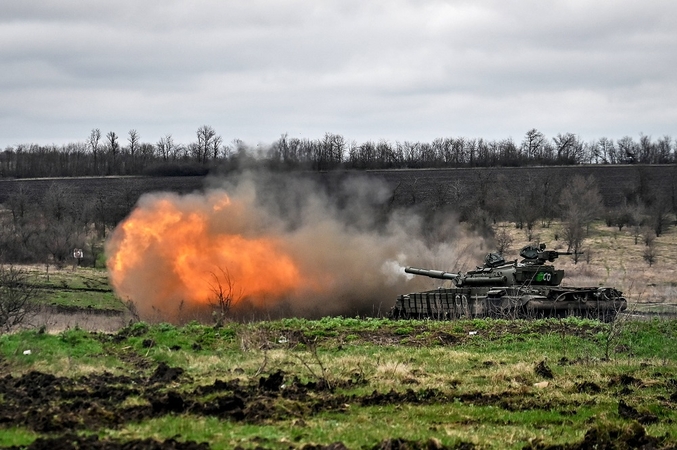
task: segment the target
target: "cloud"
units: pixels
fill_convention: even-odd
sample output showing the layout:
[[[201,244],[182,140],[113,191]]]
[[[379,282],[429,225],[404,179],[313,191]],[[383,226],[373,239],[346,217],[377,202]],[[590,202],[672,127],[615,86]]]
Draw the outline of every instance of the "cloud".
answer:
[[[23,142],[63,142],[83,139],[93,127],[125,133],[130,127],[139,130],[144,140],[154,141],[167,132],[184,142],[192,140],[196,127],[208,122],[228,141],[238,137],[250,143],[269,142],[283,133],[315,138],[327,131],[344,134],[349,139],[429,140],[441,136],[459,135],[490,138],[519,137],[530,127],[543,127],[543,131],[584,133],[586,138],[639,133],[672,134],[676,122],[674,77],[677,34],[671,20],[677,12],[677,4],[668,0],[643,2],[525,1],[376,1],[338,0],[318,2],[309,0],[263,1],[145,1],[40,3],[33,1],[7,0],[0,7],[0,104],[0,147]],[[644,114],[651,103],[652,115]]]

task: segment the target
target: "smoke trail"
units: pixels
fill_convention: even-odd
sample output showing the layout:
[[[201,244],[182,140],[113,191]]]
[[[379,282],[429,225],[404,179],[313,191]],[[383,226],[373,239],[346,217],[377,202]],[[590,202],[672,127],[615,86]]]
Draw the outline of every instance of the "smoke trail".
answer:
[[[308,317],[385,313],[393,305],[397,294],[434,286],[428,279],[414,279],[403,271],[405,265],[429,266],[446,270],[459,270],[479,259],[483,243],[481,238],[464,233],[453,219],[437,220],[440,225],[434,232],[445,236],[441,242],[431,241],[429,224],[418,214],[391,206],[391,188],[378,180],[359,178],[338,179],[323,183],[300,177],[247,173],[230,181],[212,180],[205,192],[186,195],[156,193],[143,196],[131,214],[114,231],[106,246],[110,279],[120,298],[133,300],[144,320],[160,319],[179,322],[189,315],[211,312],[217,291],[226,292],[233,298],[233,312],[243,315],[257,313],[272,317],[297,315]]]

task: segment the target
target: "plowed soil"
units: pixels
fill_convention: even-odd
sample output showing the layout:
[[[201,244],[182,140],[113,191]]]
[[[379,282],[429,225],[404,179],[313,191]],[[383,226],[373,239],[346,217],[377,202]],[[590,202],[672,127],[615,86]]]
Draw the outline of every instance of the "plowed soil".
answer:
[[[4,426],[25,427],[48,437],[39,438],[30,445],[29,449],[176,449],[208,449],[209,445],[203,442],[181,442],[174,438],[161,441],[147,439],[122,442],[98,437],[87,433],[106,428],[114,429],[128,423],[170,414],[189,414],[193,416],[212,416],[220,419],[254,424],[293,418],[300,420],[323,411],[342,411],[354,406],[377,406],[411,404],[441,404],[457,402],[479,406],[493,406],[509,411],[543,410],[574,414],[581,403],[565,400],[543,402],[522,393],[508,391],[498,394],[488,394],[480,392],[460,393],[453,388],[445,391],[432,389],[380,392],[375,391],[366,395],[345,395],[337,393],[337,388],[348,388],[367,383],[357,376],[331,385],[324,381],[304,383],[279,371],[253,379],[217,380],[213,383],[184,390],[181,385],[191,381],[181,368],[160,363],[146,376],[119,376],[104,372],[72,379],[34,371],[19,377],[8,375],[0,379],[0,395],[4,401],[0,422]],[[526,449],[665,448],[661,439],[648,436],[643,426],[657,422],[660,418],[645,411],[639,411],[621,399],[617,408],[620,416],[629,420],[628,428],[601,429],[593,426],[582,441],[571,445],[550,447],[540,442],[530,442]],[[438,449],[447,448],[434,439],[422,442],[393,439],[381,442],[372,448],[385,449]],[[641,380],[627,377],[610,381],[607,387],[586,381],[576,384],[577,392],[598,393],[606,389],[641,385]],[[543,360],[534,366],[534,372],[546,378],[551,371]],[[338,442],[323,446],[306,446],[302,448],[343,449],[344,445]],[[474,448],[472,443],[461,443],[454,448]]]

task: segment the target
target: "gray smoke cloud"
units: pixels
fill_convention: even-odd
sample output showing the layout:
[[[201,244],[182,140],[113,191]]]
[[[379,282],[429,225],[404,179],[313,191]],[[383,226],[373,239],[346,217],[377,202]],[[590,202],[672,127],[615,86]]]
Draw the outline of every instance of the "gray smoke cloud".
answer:
[[[204,192],[183,196],[165,193],[150,194],[142,197],[127,221],[142,215],[152,216],[159,203],[169,202],[185,219],[195,214],[209,215],[202,233],[210,235],[210,239],[194,238],[195,245],[208,246],[223,236],[238,235],[248,239],[274,237],[279,253],[271,254],[256,270],[261,279],[278,276],[269,271],[281,254],[293,261],[306,282],[280,293],[265,293],[261,299],[245,295],[233,309],[232,313],[241,316],[262,315],[266,317],[292,316],[315,317],[330,315],[348,316],[386,314],[399,294],[436,287],[440,281],[405,274],[404,267],[409,265],[455,271],[463,271],[473,267],[487,251],[484,239],[459,225],[452,211],[429,213],[394,206],[391,187],[379,179],[346,175],[306,176],[249,172],[240,175],[210,179]],[[144,317],[163,312],[166,320],[177,320],[179,310],[192,311],[208,310],[210,305],[190,303],[186,298],[184,287],[176,284],[178,276],[172,273],[172,264],[163,262],[164,253],[171,242],[155,245],[136,246],[138,263],[122,277],[113,268],[112,262],[130,236],[123,222],[114,232],[107,246],[113,283],[120,296],[133,300]],[[247,287],[236,277],[238,260],[233,258],[225,270],[234,277],[228,281],[244,292]],[[233,205],[225,210],[215,208],[212,200],[226,193]],[[162,284],[168,277],[172,278],[170,287],[160,288],[151,284]],[[209,258],[209,250],[200,253]]]

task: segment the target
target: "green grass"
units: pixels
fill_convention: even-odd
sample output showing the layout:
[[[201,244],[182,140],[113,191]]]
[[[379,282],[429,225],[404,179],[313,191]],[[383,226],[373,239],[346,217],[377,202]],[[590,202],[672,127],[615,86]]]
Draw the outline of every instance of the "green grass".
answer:
[[[56,335],[48,334],[37,331],[29,331],[13,334],[0,336],[0,355],[3,360],[10,362],[14,370],[21,372],[29,370],[37,370],[60,374],[69,374],[74,371],[78,373],[83,371],[100,370],[119,366],[119,361],[105,352],[103,345],[96,336],[86,331],[77,328],[67,330]]]
[[[39,435],[32,431],[22,428],[16,428],[12,427],[7,429],[0,429],[0,447],[21,446],[29,446]]]
[[[100,292],[69,290],[60,290],[44,289],[41,293],[42,303],[54,306],[76,309],[91,309],[111,311],[125,311],[125,306],[115,295],[112,291],[108,292]]]
[[[181,436],[181,440],[190,440],[200,442],[212,442],[211,449],[232,449],[239,444],[249,447],[253,441],[265,444],[265,449],[277,443],[277,448],[287,448],[279,441],[287,439],[289,434],[285,428],[291,428],[291,423],[285,427],[258,425],[245,425],[224,421],[211,417],[196,417],[171,415],[130,425],[123,430],[110,432],[109,436],[120,439],[136,436]]]
[[[30,282],[38,287],[47,288],[91,289],[107,290],[111,290],[108,280],[108,275],[106,270],[79,267],[75,269],[71,267],[59,269],[50,268],[48,271],[40,266],[30,269]]]
[[[28,282],[36,288],[39,300],[43,304],[70,309],[91,309],[111,311],[125,311],[125,305],[114,293],[109,283],[107,271],[103,269],[97,269],[77,267],[74,271],[72,267],[57,269],[52,268],[48,271],[43,266],[27,268],[29,274]]]

